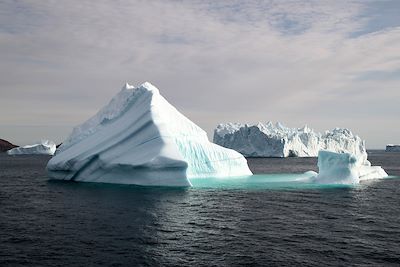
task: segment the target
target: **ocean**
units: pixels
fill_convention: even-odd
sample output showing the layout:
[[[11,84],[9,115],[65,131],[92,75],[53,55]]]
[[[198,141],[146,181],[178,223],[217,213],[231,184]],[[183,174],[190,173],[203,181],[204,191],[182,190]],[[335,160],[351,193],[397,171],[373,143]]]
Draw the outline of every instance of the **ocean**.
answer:
[[[311,170],[317,170],[315,158],[266,158],[248,159],[250,168],[258,175],[247,181],[200,181],[191,188],[142,187],[122,185],[49,181],[44,170],[49,156],[10,156],[0,153],[0,266],[264,266],[400,266],[400,153],[386,153],[382,151],[369,151],[369,158],[373,165],[382,165],[391,177],[387,179],[367,182],[356,186],[306,186],[296,183],[296,174]]]

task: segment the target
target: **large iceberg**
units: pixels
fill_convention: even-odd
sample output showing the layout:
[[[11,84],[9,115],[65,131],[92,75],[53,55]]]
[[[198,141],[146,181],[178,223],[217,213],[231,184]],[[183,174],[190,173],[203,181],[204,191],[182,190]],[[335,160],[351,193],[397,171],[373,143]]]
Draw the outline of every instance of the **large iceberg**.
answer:
[[[122,89],[113,99],[94,116],[80,126],[75,127],[72,133],[57,150],[56,155],[49,161],[47,168],[49,176],[54,179],[79,181],[147,185],[178,186],[191,186],[190,179],[201,177],[243,176],[252,174],[248,167],[246,159],[239,153],[233,150],[224,148],[210,142],[207,137],[206,132],[183,115],[161,96],[158,89],[148,82],[136,88],[127,84]]]
[[[7,154],[12,155],[18,155],[33,154],[52,155],[54,154],[56,150],[56,146],[54,142],[47,140],[43,140],[40,142],[35,144],[18,147],[11,149],[7,151]]]
[[[386,150],[384,151],[389,152],[400,152],[400,145],[397,145],[389,144],[386,146]]]
[[[319,150],[327,150],[335,152],[346,152],[354,154],[362,154],[366,152],[365,143],[362,139],[347,129],[336,128],[331,131],[326,131],[324,134],[318,133],[306,126],[302,128],[290,128],[286,127],[279,122],[275,124],[269,122],[265,124],[261,123],[254,125],[235,123],[219,124],[214,132],[214,143],[218,144],[224,147],[233,149],[248,157],[288,157],[292,156],[299,157],[316,157]]]
[[[322,151],[324,150],[318,152],[318,163],[319,173],[315,175],[313,179],[315,183],[334,184],[357,184],[361,181],[375,179],[384,178],[388,176],[386,172],[379,166],[371,166],[371,163],[367,159],[367,154],[365,153],[361,154],[339,153],[328,151]]]

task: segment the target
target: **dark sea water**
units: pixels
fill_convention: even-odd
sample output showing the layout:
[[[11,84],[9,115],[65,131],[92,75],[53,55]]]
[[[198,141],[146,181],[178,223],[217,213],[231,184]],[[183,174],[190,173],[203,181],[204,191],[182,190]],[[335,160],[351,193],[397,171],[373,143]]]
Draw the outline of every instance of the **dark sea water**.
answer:
[[[49,157],[43,156],[27,156],[11,157],[0,153],[0,266],[220,266],[400,266],[400,179],[395,177],[350,187],[339,186],[299,187],[288,178],[285,183],[278,182],[279,186],[271,186],[267,179],[281,181],[291,176],[284,173],[299,173],[312,169],[316,170],[316,158],[262,159],[249,159],[249,164],[254,173],[282,173],[278,175],[256,176],[259,182],[243,186],[225,184],[195,187],[187,189],[173,188],[145,188],[130,186],[48,181],[44,169]],[[382,165],[390,175],[400,176],[400,153],[387,153],[380,151],[369,151],[369,158],[374,165]]]

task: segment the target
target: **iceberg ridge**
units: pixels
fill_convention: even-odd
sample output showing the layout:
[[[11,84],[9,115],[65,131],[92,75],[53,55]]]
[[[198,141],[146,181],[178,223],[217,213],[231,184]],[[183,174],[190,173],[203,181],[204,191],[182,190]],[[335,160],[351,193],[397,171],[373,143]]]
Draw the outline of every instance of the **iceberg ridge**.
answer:
[[[82,124],[74,128],[71,134],[58,149],[56,155],[49,161],[47,168],[49,176],[54,179],[95,182],[132,184],[141,185],[190,186],[190,178],[213,176],[239,176],[252,174],[247,165],[247,161],[240,153],[209,142],[206,132],[183,115],[164,98],[156,87],[149,83],[145,83],[136,88],[127,84],[122,89],[111,101],[94,116]]]
[[[248,157],[287,157],[291,156],[302,157],[316,157],[319,150],[328,150],[336,152],[347,152],[357,154],[366,155],[365,141],[347,129],[336,128],[331,131],[327,131],[324,133],[318,133],[311,129],[307,125],[301,128],[289,128],[280,123],[273,124],[272,122],[264,123],[259,123],[254,125],[235,123],[219,124],[214,131],[214,136],[213,141],[222,146],[233,149]]]
[[[43,140],[40,142],[35,144],[18,147],[11,149],[7,151],[7,154],[12,155],[36,154],[51,155],[55,154],[56,149],[56,145],[54,142],[47,140]]]
[[[400,145],[388,144],[387,146],[386,144],[386,148],[385,151],[388,152],[400,152]]]

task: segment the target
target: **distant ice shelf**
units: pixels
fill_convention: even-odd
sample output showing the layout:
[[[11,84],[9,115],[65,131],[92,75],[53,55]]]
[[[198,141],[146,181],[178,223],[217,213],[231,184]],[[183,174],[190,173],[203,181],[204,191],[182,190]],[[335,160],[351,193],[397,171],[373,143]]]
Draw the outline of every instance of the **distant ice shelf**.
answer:
[[[20,155],[35,154],[52,155],[54,154],[56,150],[56,146],[54,142],[47,140],[43,140],[40,142],[35,144],[18,147],[11,149],[7,151],[7,154],[12,155]]]
[[[269,122],[264,124],[260,123],[254,125],[235,123],[219,124],[214,131],[214,135],[213,142],[224,147],[233,149],[248,157],[317,157],[319,150],[328,150],[334,152],[346,152],[359,155],[366,154],[365,141],[358,136],[353,134],[349,129],[336,128],[331,131],[327,131],[323,134],[316,132],[307,126],[300,128],[289,128],[280,123],[275,123]]]
[[[386,147],[386,152],[400,152],[400,144],[396,145],[392,144],[388,144]]]
[[[183,115],[164,98],[156,87],[149,83],[145,83],[136,88],[127,83],[113,99],[94,116],[82,124],[76,127],[70,135],[57,150],[56,154],[49,162],[47,166],[48,174],[52,179],[94,182],[165,186],[191,186],[190,179],[202,177],[223,177],[252,175],[245,159],[240,153],[209,142],[206,132]]]

